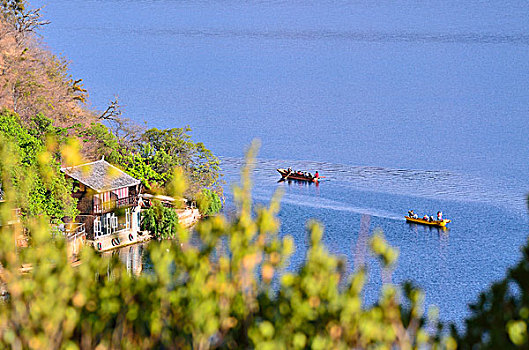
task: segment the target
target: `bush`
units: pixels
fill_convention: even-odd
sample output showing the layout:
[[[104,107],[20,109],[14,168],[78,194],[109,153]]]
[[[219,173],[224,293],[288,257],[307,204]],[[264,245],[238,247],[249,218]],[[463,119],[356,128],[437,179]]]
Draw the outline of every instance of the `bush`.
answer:
[[[175,238],[178,225],[178,217],[174,209],[165,207],[158,201],[154,201],[152,207],[143,211],[142,214],[142,230],[147,230],[158,239],[164,239]]]
[[[175,234],[180,244],[169,241],[149,244],[153,272],[134,278],[118,260],[99,256],[89,247],[81,252],[81,265],[73,268],[68,261],[64,242],[50,239],[49,227],[43,215],[28,220],[33,244],[18,253],[13,243],[18,230],[16,225],[0,227],[0,259],[4,287],[9,296],[0,306],[0,348],[122,348],[126,349],[171,348],[205,349],[214,348],[294,349],[301,348],[402,348],[443,346],[453,348],[454,344],[450,338],[440,340],[429,335],[424,326],[421,292],[408,286],[405,293],[407,307],[401,305],[397,286],[384,285],[377,305],[362,306],[362,290],[368,274],[361,268],[350,277],[346,277],[343,261],[329,254],[321,242],[323,230],[315,221],[309,225],[310,248],[301,270],[287,273],[284,269],[294,248],[292,237],[278,235],[279,223],[277,216],[280,204],[276,195],[268,207],[253,208],[250,198],[250,169],[246,168],[241,186],[235,187],[234,194],[238,209],[237,217],[228,222],[221,214],[198,224],[192,245],[187,231],[177,229]],[[6,173],[10,166],[4,145],[0,144],[1,174],[7,201],[0,213],[4,219],[11,213],[9,206],[17,195]],[[390,270],[396,254],[378,233],[372,243],[386,269]],[[148,217],[156,221],[168,212],[156,205]],[[20,266],[25,266],[28,273],[20,274]]]
[[[466,329],[462,332],[457,330],[456,326],[452,324],[452,335],[458,340],[461,349],[496,349],[519,348],[527,349],[529,345],[528,329],[529,319],[529,242],[523,249],[523,257],[517,265],[509,269],[505,278],[495,283],[487,290],[480,294],[478,301],[470,306],[471,314],[465,321]]]
[[[215,214],[219,213],[222,208],[222,203],[220,198],[217,193],[212,191],[209,189],[203,189],[197,201],[199,210],[202,215],[205,216],[215,215]]]
[[[76,208],[77,201],[71,197],[72,182],[66,179],[60,171],[60,166],[55,142],[50,142],[46,144],[42,138],[49,134],[42,129],[42,134],[35,134],[37,129],[30,129],[23,126],[18,115],[7,110],[0,110],[0,142],[5,143],[7,157],[4,161],[13,163],[11,167],[5,169],[4,176],[10,175],[9,180],[18,191],[17,196],[12,200],[16,201],[16,205],[22,208],[22,214],[32,216],[45,214],[56,222],[66,216],[75,217],[78,212]],[[46,117],[38,116],[33,119],[45,125]]]

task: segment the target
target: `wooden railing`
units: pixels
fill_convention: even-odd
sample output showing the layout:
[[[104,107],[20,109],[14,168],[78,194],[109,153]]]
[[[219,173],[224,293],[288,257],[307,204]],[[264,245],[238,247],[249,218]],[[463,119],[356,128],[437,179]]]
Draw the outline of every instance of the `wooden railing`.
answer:
[[[66,224],[66,229],[65,234],[66,232],[66,237],[71,238],[75,238],[83,235],[86,234],[86,227],[84,223],[69,223],[71,224]]]
[[[94,203],[93,210],[93,214],[100,214],[104,213],[109,212],[117,208],[127,207],[132,206],[136,206],[138,201],[137,197],[131,197],[127,197],[115,200],[99,203],[98,204]]]
[[[55,225],[52,229],[52,233],[60,234],[66,237],[67,238],[71,239],[84,235],[86,232],[86,227],[84,223],[67,223],[56,226]]]

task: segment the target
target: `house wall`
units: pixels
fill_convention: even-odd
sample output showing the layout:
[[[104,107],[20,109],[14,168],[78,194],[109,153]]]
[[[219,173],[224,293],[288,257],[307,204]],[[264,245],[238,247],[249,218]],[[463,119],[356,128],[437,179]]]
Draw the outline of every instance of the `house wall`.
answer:
[[[78,200],[77,208],[80,212],[80,214],[85,215],[89,215],[93,214],[93,198],[95,193],[92,189],[88,188],[82,184],[81,184],[76,181],[74,186],[78,188],[78,190],[72,193],[72,197]]]
[[[78,215],[76,218],[76,222],[84,223],[85,224],[86,238],[90,240],[94,239],[94,232],[93,228],[94,224],[93,225],[95,218],[96,220],[96,216],[92,215]]]

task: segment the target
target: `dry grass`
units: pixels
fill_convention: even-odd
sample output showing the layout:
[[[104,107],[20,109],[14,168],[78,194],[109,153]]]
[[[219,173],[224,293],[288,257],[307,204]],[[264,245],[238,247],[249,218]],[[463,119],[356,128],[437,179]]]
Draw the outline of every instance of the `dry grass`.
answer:
[[[95,114],[89,110],[86,104],[88,95],[80,83],[75,81],[68,72],[68,62],[54,55],[40,44],[33,35],[27,35],[21,39],[16,36],[14,32],[9,30],[9,26],[0,19],[0,106],[11,109],[20,115],[23,121],[28,122],[36,113],[41,113],[53,120],[56,126],[67,127],[77,123],[86,124],[96,120]]]
[[[0,109],[6,108],[15,112],[20,116],[23,123],[27,126],[35,115],[40,113],[53,121],[53,125],[57,127],[70,127],[79,124],[84,127],[98,121],[98,113],[90,109],[87,103],[88,93],[82,86],[82,82],[73,78],[68,71],[68,61],[53,54],[31,33],[22,36],[14,31],[0,15]],[[97,157],[98,145],[88,142],[83,149],[84,156],[90,159]],[[73,128],[70,132],[72,137],[79,131]]]

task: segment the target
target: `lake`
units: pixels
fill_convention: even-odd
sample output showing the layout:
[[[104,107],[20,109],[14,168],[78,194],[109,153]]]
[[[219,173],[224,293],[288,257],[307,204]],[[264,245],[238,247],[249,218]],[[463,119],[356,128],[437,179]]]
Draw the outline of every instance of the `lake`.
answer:
[[[363,254],[361,222],[372,230],[380,227],[391,244],[400,250],[399,262],[391,281],[413,280],[426,291],[426,303],[439,305],[442,319],[460,323],[468,312],[467,305],[521,257],[519,249],[526,242],[528,227],[525,197],[529,189],[526,177],[529,172],[529,20],[529,4],[525,1],[490,2],[426,1],[279,1],[72,0],[32,1],[33,6],[46,5],[44,15],[53,22],[42,31],[45,42],[55,53],[62,53],[72,61],[71,71],[90,90],[92,107],[102,110],[117,94],[128,118],[159,128],[191,126],[193,139],[202,142],[220,156],[228,184],[237,180],[245,148],[256,137],[262,142],[255,172],[255,201],[266,203],[277,189],[283,190],[281,234],[292,234],[298,246],[290,267],[294,269],[304,261],[306,244],[305,222],[316,217],[325,227],[324,240],[330,251],[347,259],[350,271]],[[403,217],[409,209],[434,215],[440,209],[452,222],[446,231],[406,224]],[[319,172],[327,178],[319,186],[295,183],[278,183],[277,167],[286,167]],[[379,266],[367,255],[372,270],[365,300],[374,300],[381,281]],[[229,195],[226,204],[228,212],[233,204]]]

